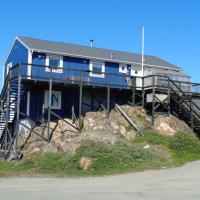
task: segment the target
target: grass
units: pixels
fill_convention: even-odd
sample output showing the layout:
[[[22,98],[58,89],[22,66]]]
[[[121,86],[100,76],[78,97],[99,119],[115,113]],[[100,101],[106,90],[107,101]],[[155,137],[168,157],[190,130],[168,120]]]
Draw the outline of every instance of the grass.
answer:
[[[200,159],[200,140],[194,134],[188,133],[178,132],[175,136],[171,137],[172,136],[162,136],[154,132],[146,132],[143,137],[136,137],[134,141],[134,142],[139,143],[145,142],[151,144],[159,144],[165,147],[171,152],[172,156],[172,160],[173,164],[178,165],[180,165],[186,163],[186,162],[195,160]]]
[[[176,166],[193,160],[200,159],[200,140],[193,135],[185,133],[178,133],[173,137],[161,136],[153,132],[146,132],[143,137],[137,137],[131,142],[119,142],[110,147],[102,143],[96,143],[88,141],[79,149],[75,155],[69,156],[60,153],[48,153],[25,159],[18,163],[9,163],[4,161],[0,161],[0,176],[38,175],[65,176],[75,176],[98,175],[112,174],[133,171],[139,171],[147,169],[151,169],[160,168],[164,166]],[[171,159],[167,159],[147,149],[142,148],[146,143],[161,146],[166,149],[171,153]],[[92,159],[93,165],[91,169],[86,171],[81,169],[79,166],[79,162],[82,157],[87,157]]]

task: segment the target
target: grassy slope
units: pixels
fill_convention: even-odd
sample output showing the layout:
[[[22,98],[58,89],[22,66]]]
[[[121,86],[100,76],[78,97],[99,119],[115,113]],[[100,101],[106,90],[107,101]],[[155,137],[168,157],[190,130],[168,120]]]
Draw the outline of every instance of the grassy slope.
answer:
[[[100,175],[118,173],[132,171],[138,171],[148,169],[152,169],[170,166],[176,166],[192,160],[200,159],[200,140],[193,135],[185,133],[178,133],[176,136],[172,137],[161,136],[153,132],[151,133],[146,133],[144,137],[136,137],[131,143],[123,143],[121,142],[117,143],[111,148],[101,143],[93,143],[88,141],[85,145],[80,148],[76,154],[72,156],[68,156],[61,154],[55,154],[49,153],[26,159],[16,164],[3,161],[0,161],[0,176],[25,175],[35,175],[39,174],[48,175],[61,176]],[[171,153],[171,159],[167,159],[157,154],[153,153],[148,149],[140,148],[145,144],[143,143],[161,145]],[[79,166],[79,161],[81,157],[88,157],[92,159],[93,163],[92,169],[84,172]]]

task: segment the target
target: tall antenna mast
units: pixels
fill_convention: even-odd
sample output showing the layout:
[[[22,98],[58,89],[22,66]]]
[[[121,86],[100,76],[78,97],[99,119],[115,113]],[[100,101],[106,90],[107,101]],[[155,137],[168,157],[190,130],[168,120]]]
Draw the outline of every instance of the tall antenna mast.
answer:
[[[142,64],[141,62],[142,66],[142,76],[144,76],[144,26],[142,26]]]

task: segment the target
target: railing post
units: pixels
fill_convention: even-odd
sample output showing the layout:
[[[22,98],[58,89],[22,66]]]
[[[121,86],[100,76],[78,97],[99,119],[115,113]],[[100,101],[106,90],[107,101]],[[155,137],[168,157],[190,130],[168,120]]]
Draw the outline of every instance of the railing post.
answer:
[[[48,110],[48,140],[50,143],[50,129],[51,115],[51,111],[52,97],[52,78],[50,78],[49,83],[49,95]]]
[[[17,108],[16,123],[16,128],[15,143],[15,161],[19,160],[18,159],[17,155],[18,153],[18,142],[19,128],[20,112],[20,100],[21,94],[20,96],[21,92],[21,64],[19,64],[19,69],[18,73],[19,71],[18,78],[18,86],[17,101]]]
[[[152,76],[153,80],[152,81],[152,123],[154,126],[155,118],[155,76]]]
[[[171,112],[170,107],[170,92],[171,94],[170,87],[170,79],[168,76],[168,94],[167,92],[168,98],[168,103],[167,101],[168,105],[168,115],[169,117]]]

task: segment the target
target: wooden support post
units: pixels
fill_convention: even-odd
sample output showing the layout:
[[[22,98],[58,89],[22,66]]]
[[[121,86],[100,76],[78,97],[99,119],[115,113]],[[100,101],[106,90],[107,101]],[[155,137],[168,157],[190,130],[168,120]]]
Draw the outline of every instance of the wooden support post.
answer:
[[[15,161],[19,160],[18,159],[18,136],[19,132],[20,114],[20,104],[21,98],[20,100],[21,94],[21,64],[19,64],[19,68],[18,81],[18,85],[17,100],[17,108],[16,123],[16,128],[15,143]]]
[[[94,111],[94,95],[92,90],[90,94],[92,95],[90,95],[91,97],[91,111]]]
[[[168,94],[167,92],[168,98],[168,103],[167,101],[168,105],[168,115],[169,117],[171,112],[170,109],[170,78],[168,76]]]
[[[82,126],[82,121],[81,117],[82,113],[82,102],[83,88],[82,82],[80,82],[79,91],[79,132],[81,132]]]
[[[144,77],[142,77],[142,106],[144,109],[145,100],[145,96],[144,83]]]
[[[51,112],[52,98],[52,78],[50,78],[49,83],[49,95],[48,110],[48,139],[50,143],[50,128],[51,116]]]
[[[132,104],[134,107],[135,103],[135,99],[136,85],[136,78],[134,77],[132,77]]]
[[[190,114],[191,128],[193,132],[194,126],[193,123],[194,125],[193,120],[194,122],[193,117],[193,106],[192,97],[190,100]]]
[[[154,126],[155,114],[155,78],[156,77],[152,76],[153,80],[152,81],[152,123]]]
[[[110,111],[110,87],[108,85],[107,90],[107,113],[111,112]]]

